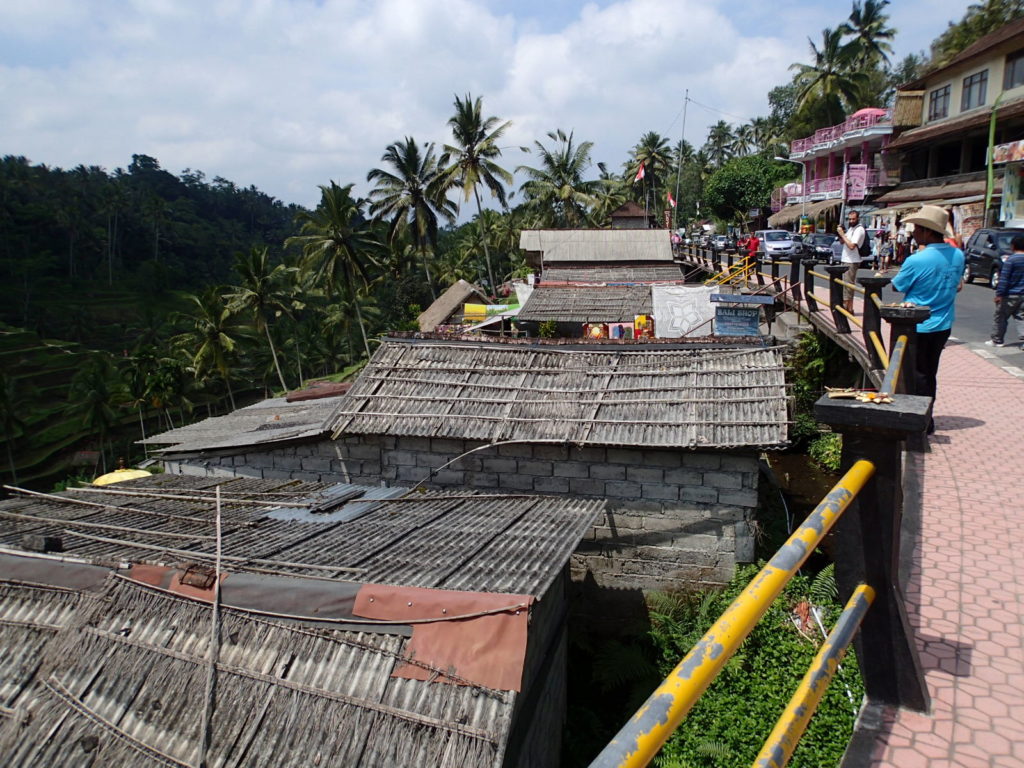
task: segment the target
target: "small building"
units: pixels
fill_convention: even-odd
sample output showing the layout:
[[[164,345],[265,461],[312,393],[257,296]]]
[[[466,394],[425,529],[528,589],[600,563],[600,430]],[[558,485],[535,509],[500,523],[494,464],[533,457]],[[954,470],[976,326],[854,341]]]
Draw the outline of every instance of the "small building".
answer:
[[[611,229],[647,229],[651,228],[656,218],[653,214],[649,214],[644,208],[635,202],[629,200],[610,214],[611,224]]]
[[[527,264],[543,272],[551,268],[590,268],[600,266],[624,267],[671,266],[674,262],[669,230],[652,230],[581,229],[577,230],[522,230],[519,247],[525,252]]]
[[[115,486],[13,498],[0,503],[0,629],[5,639],[0,671],[0,750],[6,766],[146,766],[241,765],[261,768],[419,765],[488,768],[557,765],[565,700],[567,558],[599,512],[599,502],[504,493],[416,493],[404,489],[234,478],[188,478],[159,475]]]
[[[461,279],[454,283],[423,312],[418,317],[418,321],[421,332],[432,332],[443,326],[453,325],[460,326],[466,324],[464,320],[464,307],[466,303],[488,304],[489,300],[482,289],[462,279]]]

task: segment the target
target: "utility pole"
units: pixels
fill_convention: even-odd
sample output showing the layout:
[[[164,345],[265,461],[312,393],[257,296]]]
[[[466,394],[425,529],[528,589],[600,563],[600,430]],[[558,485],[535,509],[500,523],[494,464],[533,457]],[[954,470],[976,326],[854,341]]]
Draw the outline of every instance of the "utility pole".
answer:
[[[675,193],[675,199],[676,203],[673,209],[672,230],[677,229],[677,216],[680,203],[679,191],[680,187],[681,164],[682,156],[682,145],[685,141],[685,135],[686,115],[688,103],[688,89],[685,89],[684,104],[680,145],[677,155],[677,173]]]

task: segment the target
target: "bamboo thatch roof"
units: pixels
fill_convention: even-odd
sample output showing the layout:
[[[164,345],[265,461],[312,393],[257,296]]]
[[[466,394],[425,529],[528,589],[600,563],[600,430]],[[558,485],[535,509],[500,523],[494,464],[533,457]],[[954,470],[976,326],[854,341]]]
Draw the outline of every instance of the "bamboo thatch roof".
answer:
[[[288,402],[282,397],[268,399],[225,415],[209,418],[196,423],[151,436],[139,442],[147,445],[166,446],[165,450],[185,452],[254,446],[290,440],[312,437],[323,434],[326,428],[324,422],[344,396]]]
[[[736,349],[623,349],[616,347],[585,351],[554,347],[389,341],[382,344],[333,417],[334,433],[429,436],[488,441],[512,440],[622,446],[692,448],[777,447],[787,442],[787,401],[782,356],[780,348],[748,347]]]
[[[223,524],[222,549],[228,571],[340,579],[467,591],[541,595],[559,572],[597,512],[594,502],[539,496],[514,497],[433,492],[410,495],[407,489],[245,478],[200,478],[158,474],[149,479],[84,491],[17,497],[0,503],[0,546],[22,550],[27,536],[58,538],[64,554],[99,563],[151,563],[171,566],[183,560],[212,564],[215,550],[213,519],[215,485],[221,488]]]
[[[575,230],[525,230],[521,232],[520,248],[526,252],[541,253],[545,267],[555,262],[598,263],[620,264],[625,262],[672,263],[673,259],[669,229],[579,229]]]
[[[567,282],[596,284],[613,283],[642,283],[683,281],[683,275],[678,265],[672,264],[609,266],[600,265],[581,267],[549,266],[544,269],[542,276],[543,282]]]
[[[466,302],[488,304],[489,300],[483,290],[465,280],[461,279],[454,283],[423,312],[418,317],[419,326],[421,331],[426,332],[432,331],[439,325],[443,324],[453,315],[458,312],[461,320],[461,309]]]
[[[550,320],[562,322],[633,322],[635,315],[653,313],[650,286],[551,286],[542,284],[536,287],[517,315],[518,321],[539,322]]]
[[[58,634],[46,648],[30,716],[8,716],[0,725],[0,750],[6,766],[168,766],[188,768],[199,764],[256,768],[407,765],[500,767],[516,695],[510,692],[392,678],[410,639],[401,636],[323,629],[270,620],[225,606],[218,613],[218,651],[212,651],[211,606],[112,575],[101,597],[84,607],[75,623]],[[208,747],[204,747],[203,723],[210,722]],[[208,687],[209,674],[215,673],[216,686]]]

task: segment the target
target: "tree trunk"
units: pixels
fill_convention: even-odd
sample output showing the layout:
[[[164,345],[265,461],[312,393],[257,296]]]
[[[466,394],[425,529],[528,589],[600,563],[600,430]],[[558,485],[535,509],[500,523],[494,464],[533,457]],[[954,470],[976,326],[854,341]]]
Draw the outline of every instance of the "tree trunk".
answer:
[[[368,341],[364,324],[359,306],[358,297],[354,289],[352,292],[352,297],[353,303],[357,317],[357,320],[361,333],[365,351],[368,359],[371,357],[370,351],[368,345]]]
[[[224,378],[228,392],[229,396],[229,400],[231,407],[232,411],[236,410],[235,400],[234,400],[232,387],[231,387],[229,374],[224,374]]]
[[[8,438],[5,442],[10,470],[13,484],[17,485],[18,481],[12,448],[12,440]]]
[[[269,329],[269,324],[264,322],[264,327],[269,346],[271,352],[274,365],[283,391],[287,393],[287,386],[285,383],[276,352]]]
[[[482,206],[478,189],[474,186],[474,194],[478,210],[478,216],[480,235],[484,251],[490,289],[490,296],[497,298],[496,286],[491,261],[484,224],[482,216]]]
[[[146,434],[142,407],[140,402],[138,409],[140,424],[140,428],[142,436],[142,440],[146,441]],[[148,446],[144,441],[142,445],[144,452],[144,457],[148,460]]]

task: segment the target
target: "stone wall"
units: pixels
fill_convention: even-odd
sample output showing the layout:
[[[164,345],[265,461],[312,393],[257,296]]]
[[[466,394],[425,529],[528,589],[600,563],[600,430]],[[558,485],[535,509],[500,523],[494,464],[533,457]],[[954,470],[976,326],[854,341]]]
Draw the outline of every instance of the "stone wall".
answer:
[[[607,499],[608,507],[571,559],[573,578],[580,582],[590,574],[598,588],[637,589],[693,588],[694,584],[722,584],[731,577],[735,562],[749,562],[754,556],[751,522],[757,503],[757,454],[528,444],[498,445],[452,461],[481,442],[419,437],[349,436],[342,439],[287,445],[268,451],[165,461],[166,471],[187,474],[238,475],[271,478],[411,486],[421,483],[430,488],[468,487],[483,491],[561,495]]]

